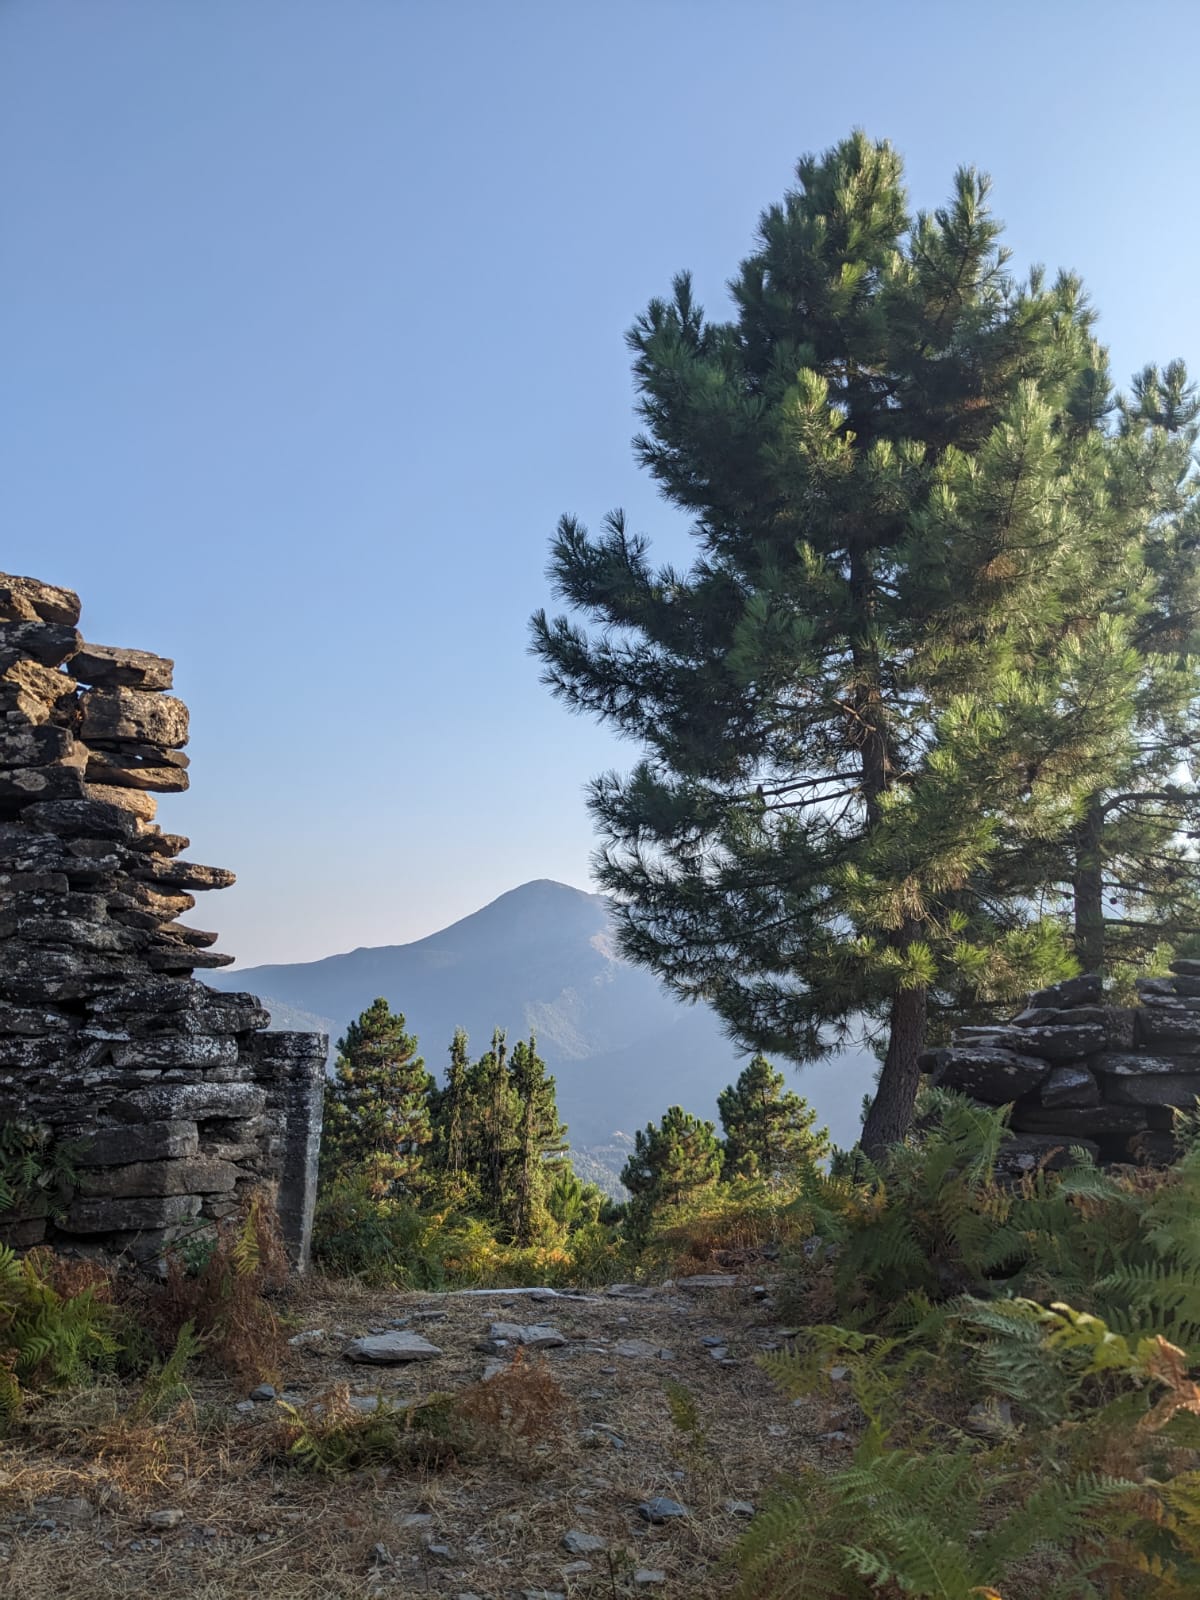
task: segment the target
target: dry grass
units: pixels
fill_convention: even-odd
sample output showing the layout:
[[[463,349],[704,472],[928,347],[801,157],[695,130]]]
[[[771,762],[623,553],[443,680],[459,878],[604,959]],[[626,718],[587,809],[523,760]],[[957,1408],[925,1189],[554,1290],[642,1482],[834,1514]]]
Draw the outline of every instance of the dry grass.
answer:
[[[830,1425],[818,1405],[786,1403],[750,1359],[771,1336],[777,1314],[742,1294],[560,1300],[377,1292],[315,1280],[293,1287],[284,1306],[289,1328],[327,1330],[320,1345],[286,1347],[279,1381],[307,1404],[343,1385],[397,1403],[448,1393],[473,1430],[473,1447],[438,1466],[423,1458],[330,1477],[298,1471],[280,1455],[282,1409],[269,1403],[238,1413],[246,1388],[206,1378],[168,1418],[130,1423],[135,1396],[113,1384],[42,1403],[0,1448],[0,1597],[23,1600],[85,1595],[91,1600],[157,1600],[176,1595],[195,1600],[337,1600],[473,1593],[487,1600],[543,1588],[579,1597],[655,1593],[704,1600],[729,1592],[721,1559],[743,1524],[723,1506],[727,1499],[760,1501],[776,1474],[802,1459],[821,1465],[829,1448],[816,1437]],[[437,1361],[387,1369],[351,1366],[340,1355],[347,1337],[404,1317],[445,1352]],[[484,1356],[476,1347],[492,1318],[554,1323],[569,1342],[481,1384]],[[590,1558],[592,1572],[571,1574],[561,1538],[571,1528],[604,1537],[608,1551]],[[686,1520],[650,1527],[635,1511],[639,1499],[667,1494],[689,1508]],[[696,1428],[673,1424],[667,1381],[687,1392]],[[670,1349],[673,1358],[616,1355],[616,1343],[629,1338]],[[633,1572],[647,1566],[667,1573],[665,1588],[635,1592]],[[700,1341],[706,1336],[725,1339],[737,1365],[721,1366]],[[176,1527],[156,1530],[147,1519],[165,1508],[183,1513]]]

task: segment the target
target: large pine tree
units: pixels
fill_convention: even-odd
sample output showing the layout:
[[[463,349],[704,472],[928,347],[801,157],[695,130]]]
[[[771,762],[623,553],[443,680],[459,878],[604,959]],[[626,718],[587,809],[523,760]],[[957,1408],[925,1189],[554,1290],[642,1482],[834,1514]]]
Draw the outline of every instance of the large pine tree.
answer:
[[[554,692],[640,741],[648,754],[629,776],[598,779],[590,802],[605,839],[599,877],[617,899],[622,946],[686,997],[708,999],[740,1042],[803,1062],[821,1057],[863,1024],[887,1045],[862,1144],[877,1155],[909,1125],[930,996],[1004,997],[1069,970],[1069,951],[1054,920],[1041,920],[1025,867],[1038,841],[1062,837],[1126,744],[1139,670],[1124,620],[1098,611],[1117,521],[1106,512],[1106,396],[1090,310],[1074,278],[1013,280],[980,175],[961,170],[948,206],[910,218],[896,152],[859,134],[798,166],[799,186],[763,215],[757,247],[733,282],[734,320],[709,322],[682,275],[669,302],[654,301],[629,334],[645,429],[636,448],[668,501],[688,514],[699,552],[688,570],[651,565],[646,542],[613,513],[598,539],[566,516],[552,548],[557,591],[597,629],[536,615],[533,641]],[[1061,686],[1083,678],[1104,692],[1071,700]]]
[[[430,1099],[434,1085],[419,1055],[417,1038],[407,1035],[404,1015],[391,1012],[387,1000],[379,997],[351,1024],[339,1042],[334,1076],[326,1085],[320,1165],[322,1178],[326,1184],[341,1175],[362,1176],[379,1197],[411,1192],[419,1186],[424,1151],[431,1138]]]

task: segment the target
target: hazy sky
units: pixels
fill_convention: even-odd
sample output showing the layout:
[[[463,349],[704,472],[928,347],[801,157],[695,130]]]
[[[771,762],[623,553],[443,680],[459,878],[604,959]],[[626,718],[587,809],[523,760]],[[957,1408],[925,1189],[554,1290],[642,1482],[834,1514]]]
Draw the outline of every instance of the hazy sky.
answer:
[[[1195,166],[1200,8],[1190,0],[816,4],[802,0],[0,0],[0,567],[78,588],[87,638],[174,655],[179,690],[193,711],[193,789],[161,804],[163,822],[192,836],[194,858],[235,868],[241,881],[194,915],[244,961],[299,959],[422,936],[532,876],[587,885],[592,836],[582,794],[587,777],[634,754],[551,701],[526,650],[528,613],[546,601],[547,540],[565,509],[592,523],[621,503],[664,553],[681,554],[684,532],[634,467],[626,327],[680,267],[692,268],[704,303],[724,314],[725,283],[751,245],[757,214],[789,185],[795,159],[861,126],[904,152],[914,205],[940,204],[960,162],[989,169],[1017,260],[1079,269],[1098,304],[1117,375],[1180,353],[1200,367]]]

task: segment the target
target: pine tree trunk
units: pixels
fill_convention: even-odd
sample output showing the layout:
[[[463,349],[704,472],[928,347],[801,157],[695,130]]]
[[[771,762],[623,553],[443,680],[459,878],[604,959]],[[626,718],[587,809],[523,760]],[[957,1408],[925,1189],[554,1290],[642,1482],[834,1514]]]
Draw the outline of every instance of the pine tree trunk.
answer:
[[[860,1145],[871,1161],[879,1161],[889,1147],[902,1141],[908,1133],[920,1077],[918,1062],[925,1041],[927,992],[924,988],[899,990],[892,1000],[888,1049],[875,1095],[863,1128]]]
[[[1085,817],[1075,836],[1076,856],[1073,884],[1074,902],[1074,942],[1075,954],[1085,972],[1102,972],[1105,967],[1105,921],[1103,899],[1103,865],[1102,836],[1104,813],[1101,799],[1095,796],[1089,804]]]

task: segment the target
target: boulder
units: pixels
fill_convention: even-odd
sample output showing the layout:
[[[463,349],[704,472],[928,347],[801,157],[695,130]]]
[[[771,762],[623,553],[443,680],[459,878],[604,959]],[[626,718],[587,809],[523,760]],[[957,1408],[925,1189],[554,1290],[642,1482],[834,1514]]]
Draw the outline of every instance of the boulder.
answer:
[[[162,792],[182,792],[187,790],[190,781],[187,770],[187,758],[167,763],[160,758],[169,752],[158,752],[158,760],[143,760],[112,752],[92,749],[88,753],[86,775],[90,785]]]
[[[188,712],[183,702],[172,696],[130,688],[95,688],[84,693],[81,702],[81,736],[86,740],[110,741],[128,739],[173,749],[186,745],[188,738]]]
[[[1103,981],[1100,974],[1092,973],[1061,981],[1036,992],[1030,996],[1028,1003],[1029,1008],[1043,1008],[1066,1009],[1077,1006],[1095,1004],[1103,1000]]]
[[[1100,1088],[1096,1078],[1086,1065],[1080,1064],[1054,1066],[1041,1086],[1039,1092],[1040,1103],[1045,1108],[1064,1107],[1088,1107],[1096,1105],[1100,1099]]]
[[[83,1234],[100,1234],[167,1229],[191,1220],[200,1215],[201,1201],[199,1196],[185,1194],[127,1198],[76,1198],[70,1206],[64,1223],[68,1231]]]
[[[1019,1042],[1015,1047],[1025,1054],[1038,1056],[1046,1060],[1057,1062],[1080,1059],[1105,1048],[1108,1041],[1107,1030],[1101,1022],[1078,1024],[1023,1027],[1017,1035]]]
[[[223,1161],[197,1156],[189,1158],[167,1157],[157,1160],[146,1160],[80,1171],[78,1179],[78,1193],[84,1197],[130,1197],[198,1194],[233,1193],[240,1175],[237,1167]]]
[[[1129,1135],[1142,1130],[1147,1124],[1145,1114],[1137,1104],[1122,1104],[1102,1103],[1091,1107],[1049,1108],[1034,1105],[1018,1106],[1014,1111],[1011,1122],[1013,1129],[1020,1133],[1050,1134],[1073,1143],[1080,1139],[1102,1138],[1111,1135]]]
[[[1193,1110],[1200,1095],[1200,1070],[1173,1074],[1153,1073],[1137,1076],[1118,1075],[1110,1078],[1100,1075],[1103,1090],[1112,1110],[1124,1107],[1165,1107]]]
[[[118,806],[144,822],[152,822],[157,814],[157,800],[154,794],[141,789],[95,784],[88,782],[82,787],[85,797]]]
[[[131,688],[160,691],[172,688],[174,661],[145,651],[85,643],[78,641],[70,669],[72,675],[82,683],[98,688]]]
[[[1187,1001],[1174,1004],[1158,1006],[1145,1005],[1138,1011],[1137,1030],[1139,1042],[1152,1046],[1167,1044],[1174,1054],[1200,1054],[1200,1010],[1187,1009]]]
[[[956,1090],[992,1104],[1005,1104],[1019,1099],[1035,1090],[1050,1071],[1046,1059],[985,1046],[952,1047],[947,1059],[933,1076],[934,1086]]]
[[[66,624],[48,623],[40,621],[0,622],[0,672],[19,660],[27,658],[47,668],[59,667],[74,654],[80,645],[80,637],[75,628]]]
[[[184,1161],[199,1154],[198,1124],[188,1121],[165,1121],[161,1122],[143,1122],[133,1126],[124,1126],[99,1130],[82,1142],[75,1163],[77,1168],[114,1167],[128,1164],[158,1161]]]
[[[30,578],[0,573],[0,619],[7,621],[37,621],[62,624],[73,628],[79,621],[81,609],[79,597],[72,591]]]

